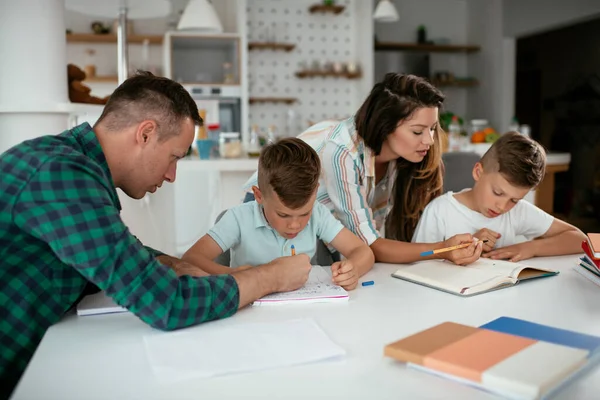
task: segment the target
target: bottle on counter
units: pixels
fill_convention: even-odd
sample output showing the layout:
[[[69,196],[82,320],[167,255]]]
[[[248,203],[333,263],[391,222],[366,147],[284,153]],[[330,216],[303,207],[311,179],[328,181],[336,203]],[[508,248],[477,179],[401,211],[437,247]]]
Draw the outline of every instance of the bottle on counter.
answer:
[[[275,125],[271,125],[268,127],[267,136],[267,143],[273,143],[277,141],[278,140],[278,136],[277,129]]]
[[[248,157],[259,157],[261,150],[260,140],[258,127],[257,125],[253,125],[251,130],[250,135],[247,151]]]
[[[451,122],[448,126],[448,136],[449,142],[448,151],[452,152],[455,151],[459,151],[463,148],[462,143],[461,133],[462,129],[459,121],[458,116],[454,115],[452,118]]]
[[[519,124],[518,120],[515,115],[515,117],[512,118],[511,122],[508,127],[508,131],[514,131],[519,132]]]

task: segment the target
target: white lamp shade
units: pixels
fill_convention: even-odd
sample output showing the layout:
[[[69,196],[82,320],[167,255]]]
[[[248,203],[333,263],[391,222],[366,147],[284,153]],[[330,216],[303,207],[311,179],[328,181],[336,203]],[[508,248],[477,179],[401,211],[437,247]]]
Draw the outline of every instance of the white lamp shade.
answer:
[[[177,30],[188,30],[212,32],[223,32],[222,24],[211,3],[206,0],[190,0],[178,24]]]
[[[399,16],[395,7],[393,3],[389,0],[380,0],[375,10],[373,17],[375,21],[380,22],[395,22],[399,20]]]
[[[65,0],[65,5],[66,9],[78,12],[87,15],[105,18],[116,18],[122,6],[127,9],[127,19],[141,19],[162,17],[168,15],[171,11],[171,3],[167,0]]]

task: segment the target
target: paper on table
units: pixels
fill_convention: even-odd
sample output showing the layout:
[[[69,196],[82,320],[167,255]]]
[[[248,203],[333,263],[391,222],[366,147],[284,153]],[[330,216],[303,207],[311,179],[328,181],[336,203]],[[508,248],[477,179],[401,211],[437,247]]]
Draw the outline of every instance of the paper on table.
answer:
[[[310,273],[308,280],[304,286],[294,291],[277,293],[273,293],[255,301],[252,305],[272,305],[279,304],[300,303],[329,302],[348,301],[348,295],[347,291],[333,283],[331,275],[325,267],[314,265]]]
[[[91,315],[112,313],[127,312],[127,309],[118,305],[109,297],[103,291],[94,294],[88,295],[79,302],[76,308],[78,316],[84,316]]]
[[[152,335],[144,337],[145,348],[154,373],[160,383],[168,383],[184,379],[197,378],[204,378],[221,375],[270,369],[331,359],[345,355],[345,350],[334,343],[329,338],[312,319],[296,319],[292,320],[264,323],[238,324],[232,326],[222,327],[218,324],[211,324],[176,332]]]

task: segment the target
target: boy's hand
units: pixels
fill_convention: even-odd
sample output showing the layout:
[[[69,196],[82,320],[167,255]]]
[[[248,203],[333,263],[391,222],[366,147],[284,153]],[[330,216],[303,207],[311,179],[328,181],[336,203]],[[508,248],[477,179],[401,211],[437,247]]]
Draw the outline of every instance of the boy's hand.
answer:
[[[251,269],[254,267],[250,265],[243,265],[232,269],[231,273],[239,272],[242,271],[246,270]]]
[[[532,242],[526,242],[517,244],[500,248],[483,255],[483,257],[494,259],[503,260],[508,260],[512,262],[516,262],[524,260],[531,258],[535,256],[534,247]]]
[[[467,265],[477,260],[481,255],[483,247],[482,248],[483,243],[481,242],[476,243],[472,235],[468,234],[458,234],[443,242],[443,247],[449,247],[467,243],[471,243],[468,247],[454,250],[443,253],[440,253],[440,256],[458,265]]]
[[[358,274],[351,261],[347,260],[342,261],[333,263],[331,267],[333,282],[346,290],[352,290],[357,287],[358,279]]]
[[[487,253],[493,250],[495,246],[496,241],[502,236],[498,233],[487,228],[483,228],[475,233],[473,236],[480,240],[487,240],[487,242],[483,244],[483,253]]]

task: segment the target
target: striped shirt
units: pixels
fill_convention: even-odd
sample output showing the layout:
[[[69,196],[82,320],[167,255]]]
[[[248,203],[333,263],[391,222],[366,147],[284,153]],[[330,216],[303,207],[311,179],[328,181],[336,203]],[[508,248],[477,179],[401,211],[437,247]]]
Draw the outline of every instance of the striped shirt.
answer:
[[[333,214],[345,226],[370,246],[378,238],[392,204],[391,195],[395,173],[395,164],[390,162],[387,173],[379,183],[375,183],[375,153],[366,146],[355,130],[354,116],[342,121],[327,120],[314,125],[298,136],[316,150],[321,160],[322,170],[317,197]],[[251,192],[251,187],[257,184],[257,172],[243,186],[245,192]]]

